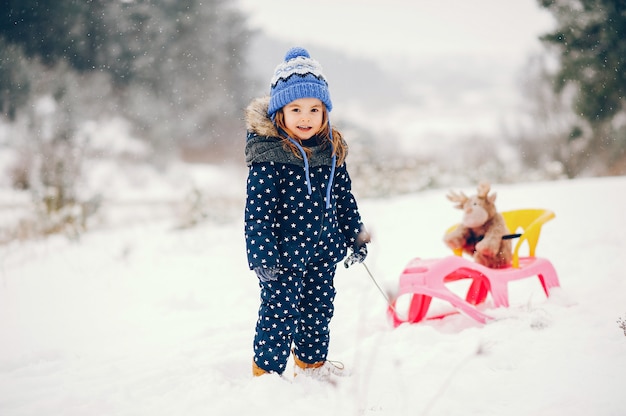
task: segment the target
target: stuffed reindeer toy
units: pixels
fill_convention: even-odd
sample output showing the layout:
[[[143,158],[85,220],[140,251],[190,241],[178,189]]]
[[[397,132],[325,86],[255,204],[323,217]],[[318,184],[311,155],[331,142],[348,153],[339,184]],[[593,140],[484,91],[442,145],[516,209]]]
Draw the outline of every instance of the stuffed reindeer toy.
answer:
[[[466,253],[472,256],[476,262],[491,268],[502,268],[510,265],[512,256],[511,242],[508,235],[509,231],[501,214],[497,212],[495,204],[496,192],[489,195],[490,185],[486,182],[481,182],[478,186],[476,195],[468,197],[462,192],[457,193],[451,191],[446,197],[455,204],[455,208],[463,210],[463,218],[458,227],[444,236],[444,242],[452,249],[462,249]]]

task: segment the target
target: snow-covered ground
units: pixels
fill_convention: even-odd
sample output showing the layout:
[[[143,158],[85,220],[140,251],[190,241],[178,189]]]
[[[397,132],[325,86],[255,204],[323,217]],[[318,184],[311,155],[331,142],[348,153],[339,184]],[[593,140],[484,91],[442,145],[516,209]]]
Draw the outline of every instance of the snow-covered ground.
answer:
[[[256,278],[246,267],[242,219],[219,224],[208,221],[194,228],[178,229],[176,219],[140,217],[122,227],[97,228],[73,242],[61,236],[0,246],[0,416],[82,415],[302,415],[455,415],[614,416],[626,414],[626,335],[617,320],[626,320],[626,284],[624,264],[626,217],[626,177],[493,186],[500,210],[541,206],[556,211],[557,218],[545,225],[537,254],[552,259],[563,287],[547,300],[536,279],[517,282],[511,288],[511,308],[486,310],[499,319],[484,326],[462,315],[393,329],[386,318],[386,301],[361,266],[338,270],[336,312],[332,325],[330,358],[343,361],[353,374],[332,386],[303,378],[251,377],[252,340],[258,300]],[[360,200],[362,214],[374,237],[367,263],[380,285],[393,291],[403,266],[413,257],[439,257],[449,254],[441,241],[443,231],[461,215],[445,198],[444,189],[383,200]],[[244,179],[236,179],[227,185],[244,191]]]

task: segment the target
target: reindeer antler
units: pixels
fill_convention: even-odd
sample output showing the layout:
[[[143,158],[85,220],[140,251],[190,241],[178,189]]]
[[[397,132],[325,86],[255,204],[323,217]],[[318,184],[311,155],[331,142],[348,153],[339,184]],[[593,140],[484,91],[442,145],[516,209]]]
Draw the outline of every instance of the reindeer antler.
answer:
[[[490,190],[490,186],[489,182],[485,181],[481,181],[478,185],[477,190],[477,196],[481,198],[486,198]]]
[[[462,209],[465,202],[469,199],[463,192],[459,192],[449,191],[449,192],[446,196],[449,201],[456,203],[455,208]]]

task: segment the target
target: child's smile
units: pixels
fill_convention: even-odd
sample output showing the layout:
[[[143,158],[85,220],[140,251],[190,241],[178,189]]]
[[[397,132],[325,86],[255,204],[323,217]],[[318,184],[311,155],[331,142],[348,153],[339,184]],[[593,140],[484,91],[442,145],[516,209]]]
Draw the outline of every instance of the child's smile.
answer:
[[[285,126],[291,136],[300,140],[308,140],[320,131],[322,127],[323,117],[323,104],[319,99],[313,98],[303,98],[292,101],[283,108]]]

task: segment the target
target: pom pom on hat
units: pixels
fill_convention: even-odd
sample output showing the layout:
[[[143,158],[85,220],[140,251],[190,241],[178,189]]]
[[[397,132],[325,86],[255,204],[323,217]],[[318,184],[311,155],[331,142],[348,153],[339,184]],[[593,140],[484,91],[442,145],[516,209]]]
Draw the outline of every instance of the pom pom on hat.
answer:
[[[270,101],[268,109],[268,114],[271,118],[281,108],[293,101],[302,98],[316,98],[324,103],[328,111],[331,111],[332,105],[327,82],[323,74],[321,65],[315,60],[311,58],[307,50],[300,47],[295,47],[287,51],[283,62],[276,67],[271,81],[270,92]]]
[[[284,60],[286,62],[290,60],[294,59],[298,57],[310,58],[310,56],[307,50],[303,48],[299,47],[292,47],[286,54]]]

